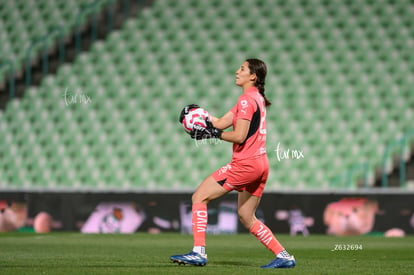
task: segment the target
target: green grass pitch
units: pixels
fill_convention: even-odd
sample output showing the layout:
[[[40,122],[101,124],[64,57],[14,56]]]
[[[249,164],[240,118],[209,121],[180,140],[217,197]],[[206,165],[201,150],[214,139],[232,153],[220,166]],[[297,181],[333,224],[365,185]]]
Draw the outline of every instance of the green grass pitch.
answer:
[[[39,235],[32,233],[2,233],[0,237],[0,274],[192,274],[337,274],[414,274],[414,237],[394,238],[375,237],[371,236],[351,237],[311,236],[307,237],[298,236],[278,235],[279,239],[297,260],[297,265],[294,269],[276,270],[263,270],[258,267],[272,260],[272,254],[267,250],[252,236],[247,234],[229,235],[207,235],[207,251],[210,262],[205,267],[185,266],[174,264],[169,261],[170,255],[190,252],[192,245],[192,236],[169,233],[154,235],[139,233],[128,235],[94,235],[75,233],[54,233]]]

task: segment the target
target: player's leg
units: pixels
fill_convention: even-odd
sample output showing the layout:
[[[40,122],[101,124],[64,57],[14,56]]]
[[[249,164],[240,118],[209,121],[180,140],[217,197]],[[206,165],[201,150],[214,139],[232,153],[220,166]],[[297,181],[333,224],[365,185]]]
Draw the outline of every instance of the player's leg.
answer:
[[[224,195],[229,192],[229,191],[224,188],[210,175],[198,187],[192,197],[192,227],[194,244],[193,249],[190,253],[187,254],[171,256],[170,258],[173,262],[177,262],[180,264],[189,264],[202,266],[207,263],[207,255],[205,249],[206,233],[208,218],[207,203]]]
[[[252,195],[248,191],[239,192],[238,199],[238,210],[239,218],[242,224],[267,248],[276,255],[283,251],[284,248],[278,241],[274,236],[271,230],[264,224],[256,218],[255,213],[260,201],[260,197]]]
[[[253,235],[268,249],[276,256],[276,259],[266,266],[261,266],[264,268],[279,268],[294,267],[296,263],[294,259],[284,248],[279,242],[269,228],[259,220],[256,218],[255,213],[258,206],[260,202],[260,197],[253,195],[247,191],[239,192],[238,199],[238,210],[239,218],[241,222],[249,231]]]
[[[210,176],[203,180],[203,181],[198,187],[192,196],[192,203],[195,204],[200,203],[207,204],[207,203],[224,195],[230,191],[226,189],[219,184],[217,182],[211,174]]]
[[[258,207],[261,198],[257,196],[254,196],[247,191],[245,190],[243,191],[238,193],[238,215],[241,222],[248,230],[255,223],[257,219],[255,215],[257,207]]]
[[[207,206],[208,202],[220,197],[229,192],[229,191],[225,189],[210,175],[200,184],[194,193],[192,197],[192,227],[194,243],[194,251],[200,253],[205,253],[205,248],[206,233],[208,213],[207,212]]]

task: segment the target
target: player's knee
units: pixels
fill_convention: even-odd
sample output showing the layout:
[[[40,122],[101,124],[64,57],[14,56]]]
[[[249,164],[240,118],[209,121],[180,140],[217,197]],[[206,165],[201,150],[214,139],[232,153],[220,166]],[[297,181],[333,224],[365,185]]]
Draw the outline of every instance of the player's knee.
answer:
[[[192,195],[192,204],[199,203],[203,203],[207,204],[209,201],[210,200],[206,197],[201,195],[196,192]]]
[[[192,196],[192,202],[193,204],[198,203],[200,203],[201,202],[199,197],[195,192]]]
[[[238,216],[241,223],[248,229],[251,227],[252,223],[253,219],[254,221],[254,216],[249,213],[244,212],[246,211],[240,211],[239,209],[238,214]]]

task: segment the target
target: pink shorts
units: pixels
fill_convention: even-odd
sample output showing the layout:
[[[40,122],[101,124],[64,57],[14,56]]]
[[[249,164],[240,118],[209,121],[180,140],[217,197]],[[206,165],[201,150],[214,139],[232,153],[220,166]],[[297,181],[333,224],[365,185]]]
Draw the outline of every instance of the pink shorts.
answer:
[[[255,196],[260,197],[262,196],[269,172],[269,165],[267,155],[264,155],[256,159],[240,160],[233,160],[228,164],[222,167],[211,174],[214,179],[224,188],[229,191],[235,190],[240,192],[245,190]]]

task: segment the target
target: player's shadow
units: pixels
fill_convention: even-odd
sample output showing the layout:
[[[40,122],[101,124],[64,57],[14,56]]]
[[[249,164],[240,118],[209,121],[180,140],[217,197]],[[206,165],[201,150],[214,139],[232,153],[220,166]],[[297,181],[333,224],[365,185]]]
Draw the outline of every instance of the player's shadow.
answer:
[[[248,267],[257,266],[249,263],[250,262],[242,261],[237,261],[223,260],[221,261],[214,261],[214,264],[217,265],[237,266],[239,267],[243,266]]]

